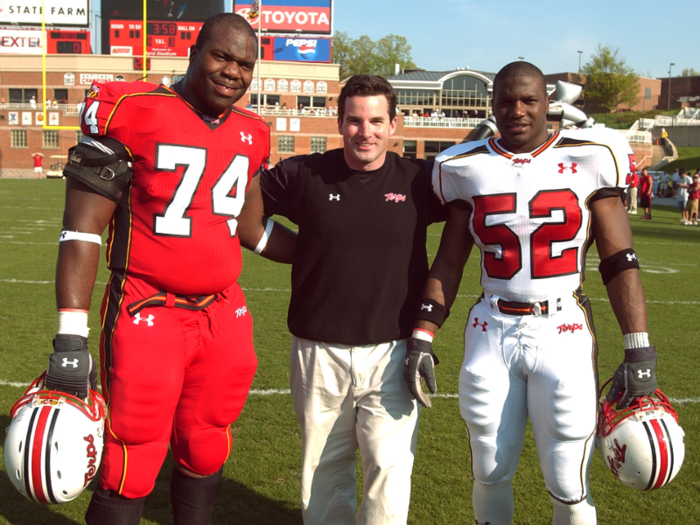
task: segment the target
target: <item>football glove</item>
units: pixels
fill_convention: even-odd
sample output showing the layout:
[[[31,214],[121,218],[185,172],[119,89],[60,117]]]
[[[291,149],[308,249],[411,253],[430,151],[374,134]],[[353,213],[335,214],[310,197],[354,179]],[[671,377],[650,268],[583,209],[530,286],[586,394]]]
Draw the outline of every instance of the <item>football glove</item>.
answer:
[[[84,400],[88,395],[88,388],[96,390],[97,371],[90,353],[87,347],[87,338],[81,336],[68,334],[57,334],[53,342],[54,350],[50,357],[45,382],[46,389],[61,391],[75,396]]]
[[[633,400],[645,396],[652,396],[658,387],[655,371],[657,361],[655,347],[651,346],[625,350],[625,359],[615,372],[610,389],[606,397],[608,401],[613,402],[621,395],[617,403],[617,410],[626,409]]]
[[[431,401],[421,388],[421,377],[425,379],[426,384],[430,392],[434,394],[436,391],[436,379],[434,373],[434,366],[438,364],[439,360],[432,350],[432,345],[430,342],[412,337],[407,339],[407,349],[404,366],[404,378],[411,394],[420,404],[426,407],[431,407]]]

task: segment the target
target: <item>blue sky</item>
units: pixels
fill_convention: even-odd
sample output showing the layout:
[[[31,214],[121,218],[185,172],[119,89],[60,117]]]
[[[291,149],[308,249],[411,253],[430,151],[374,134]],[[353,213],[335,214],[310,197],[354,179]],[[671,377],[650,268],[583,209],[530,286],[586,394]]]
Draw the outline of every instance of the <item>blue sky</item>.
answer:
[[[412,58],[419,68],[438,71],[467,67],[481,71],[496,72],[504,65],[521,57],[539,67],[546,74],[578,70],[579,50],[583,51],[582,64],[587,62],[599,43],[619,49],[619,55],[639,74],[656,78],[668,76],[669,63],[673,62],[672,75],[679,75],[685,67],[700,71],[700,38],[696,26],[700,18],[700,0],[619,0],[551,1],[531,0],[527,2],[508,0],[475,1],[467,0],[334,0],[335,31],[346,31],[353,39],[365,34],[376,40],[390,33],[405,36],[412,47]]]

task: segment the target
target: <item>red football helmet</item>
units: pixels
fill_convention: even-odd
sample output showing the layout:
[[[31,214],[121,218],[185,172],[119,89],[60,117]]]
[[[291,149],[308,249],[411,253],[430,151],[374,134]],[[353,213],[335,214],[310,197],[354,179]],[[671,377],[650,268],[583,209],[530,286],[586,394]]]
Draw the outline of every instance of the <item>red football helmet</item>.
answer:
[[[14,487],[28,499],[43,504],[65,503],[77,497],[94,477],[100,464],[103,446],[103,432],[106,415],[106,407],[103,397],[97,392],[90,390],[85,401],[63,392],[47,390],[44,385],[45,372],[31,384],[25,393],[11,408],[11,422],[8,428],[4,449],[5,468]]]
[[[602,398],[597,437],[597,445],[609,470],[626,486],[641,491],[658,489],[669,483],[678,474],[684,459],[684,432],[678,423],[678,416],[665,395],[657,389],[654,397],[643,397],[636,400],[626,409],[617,412],[613,407],[617,400],[611,402]]]

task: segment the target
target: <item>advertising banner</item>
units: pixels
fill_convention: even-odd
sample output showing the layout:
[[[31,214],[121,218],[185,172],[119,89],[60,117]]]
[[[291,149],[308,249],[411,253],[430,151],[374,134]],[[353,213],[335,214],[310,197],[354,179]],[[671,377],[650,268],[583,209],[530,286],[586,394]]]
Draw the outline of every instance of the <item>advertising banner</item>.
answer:
[[[0,29],[0,54],[20,54],[41,55],[43,51],[43,34],[41,30],[20,30]]]
[[[262,31],[272,33],[295,33],[318,34],[331,34],[331,0],[264,0],[259,17]],[[235,12],[246,17],[251,7],[251,2],[236,2]],[[258,22],[257,18],[250,23],[254,29],[258,29]]]
[[[43,0],[45,8],[45,25],[57,26],[89,27],[89,0]],[[42,25],[42,0],[0,0],[0,25],[10,24],[29,25]]]
[[[264,60],[303,62],[331,63],[331,40],[326,38],[319,38],[315,39],[301,38],[268,37],[263,39]],[[267,47],[264,42],[266,40],[270,41]]]

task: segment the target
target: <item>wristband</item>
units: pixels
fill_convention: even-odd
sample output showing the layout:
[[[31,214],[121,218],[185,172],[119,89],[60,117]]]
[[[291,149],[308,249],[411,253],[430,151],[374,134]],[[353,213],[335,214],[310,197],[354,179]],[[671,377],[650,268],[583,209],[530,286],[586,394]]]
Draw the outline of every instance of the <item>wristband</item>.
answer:
[[[649,340],[647,332],[641,332],[637,333],[624,334],[624,343],[625,349],[631,349],[649,347]]]
[[[415,318],[425,320],[431,322],[439,327],[441,327],[444,322],[449,315],[449,311],[445,306],[430,298],[420,298]]]
[[[275,223],[272,219],[268,218],[265,229],[262,236],[254,250],[254,254],[259,254],[263,251],[266,246],[272,231],[273,227]]]
[[[416,339],[423,340],[428,342],[432,342],[434,338],[434,333],[424,329],[420,328],[414,328],[412,333],[412,337]]]
[[[58,327],[57,334],[63,334],[76,335],[87,338],[88,337],[89,329],[87,324],[88,320],[88,311],[77,309],[60,309],[58,312]]]
[[[90,233],[86,233],[74,231],[62,230],[58,242],[61,243],[67,241],[76,240],[95,243],[96,244],[101,245],[101,236],[96,234]]]

